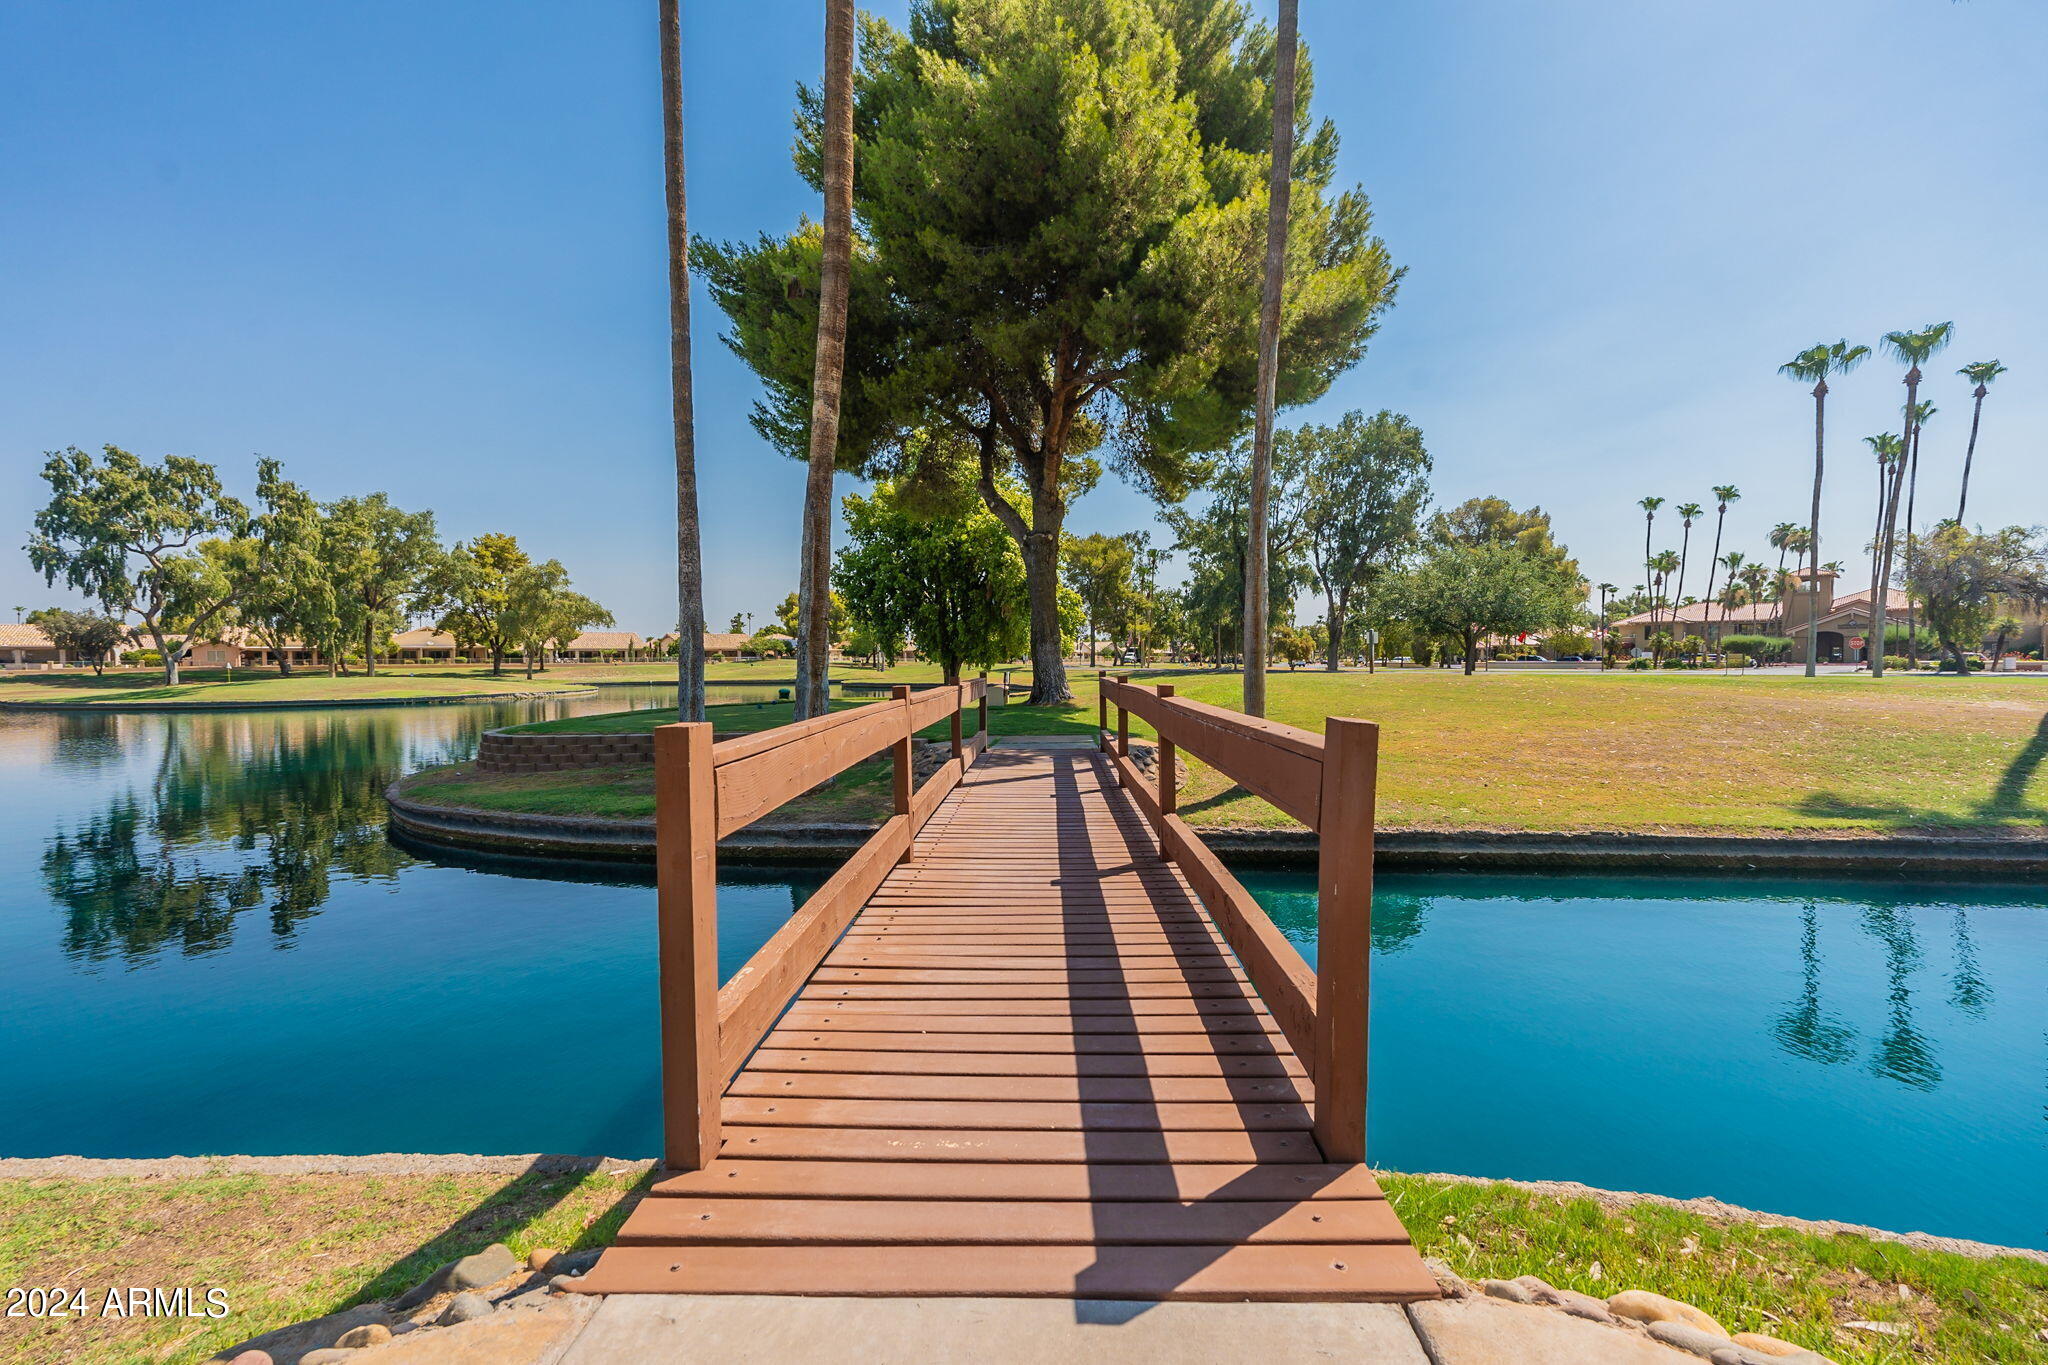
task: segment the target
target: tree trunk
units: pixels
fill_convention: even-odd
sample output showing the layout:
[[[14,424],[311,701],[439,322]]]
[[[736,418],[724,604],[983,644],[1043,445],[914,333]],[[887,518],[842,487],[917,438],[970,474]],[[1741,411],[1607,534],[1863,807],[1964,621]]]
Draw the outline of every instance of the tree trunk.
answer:
[[[1646,513],[1644,552],[1645,576],[1645,588],[1649,598],[1648,604],[1649,616],[1648,633],[1654,633],[1657,625],[1657,597],[1654,573],[1650,563],[1652,556],[1651,546],[1654,512]]]
[[[1030,614],[1033,682],[1027,705],[1057,705],[1072,697],[1067,684],[1058,615],[1058,529],[1036,525],[1020,546],[1025,565]]]
[[[1269,641],[1268,522],[1279,348],[1291,186],[1297,46],[1297,0],[1280,0],[1272,106],[1272,147],[1269,174],[1269,205],[1259,319],[1254,437],[1249,506],[1250,533],[1244,582],[1245,598],[1243,708],[1246,714],[1263,717],[1266,710],[1265,672]]]
[[[375,652],[374,648],[375,624],[375,612],[372,610],[365,622],[363,630],[363,638],[365,657],[364,673],[366,677],[375,677]]]
[[[1888,591],[1899,501],[1905,473],[1904,463],[1916,433],[1915,410],[1917,402],[1917,386],[1922,374],[1916,365],[1909,369],[1905,382],[1907,387],[1906,414],[1900,453],[1901,464],[1892,482],[1880,538],[1881,550],[1878,574],[1872,590],[1872,642],[1871,670],[1874,678],[1883,674]]]
[[[843,371],[850,268],[853,164],[852,77],[854,42],[854,0],[827,0],[822,162],[825,201],[817,336],[812,392],[809,462],[803,518],[803,561],[800,585],[799,676],[796,711],[797,719],[823,715],[829,708],[831,498]]]
[[[1911,564],[1915,547],[1915,526],[1917,482],[1917,460],[1922,430],[1916,420],[1911,450],[1908,459],[1906,502],[1906,522],[1907,564]],[[1906,652],[1909,668],[1916,670],[1918,665],[1915,599],[1910,578],[1907,585],[1906,624],[1907,631]]]
[[[1956,519],[1958,526],[1962,525],[1967,501],[1967,493],[1981,417],[1982,404],[1988,392],[1987,387],[1980,383],[1973,392],[1974,401],[1972,423],[1966,451],[1965,465],[1962,476]]]
[[[1702,620],[1703,637],[1708,648],[1712,648],[1713,638],[1710,623],[1715,603],[1713,588],[1715,575],[1719,565],[1719,552],[1725,521],[1725,504],[1717,512],[1717,526],[1709,568],[1709,578],[1705,593]],[[1725,607],[1722,612],[1722,625],[1725,629]],[[1603,629],[1605,608],[1603,603],[1602,609]]]
[[[1820,546],[1819,525],[1823,476],[1824,444],[1824,402],[1828,389],[1824,377],[1817,382],[1813,393],[1816,403],[1816,443],[1814,479],[1810,511],[1809,536],[1809,568],[1806,667],[1805,675],[1812,678],[1817,674],[1818,640],[1818,605]]]
[[[1347,611],[1347,605],[1342,594],[1333,594],[1326,597],[1326,622],[1328,633],[1326,656],[1326,671],[1335,672],[1341,671],[1341,650]]]
[[[500,648],[493,646],[491,650],[492,668],[492,676],[498,677],[503,675],[503,663],[504,655]]]
[[[1477,663],[1477,631],[1468,627],[1463,633],[1464,645],[1463,672],[1468,676],[1475,674]]]
[[[151,638],[155,643],[160,657],[160,665],[163,669],[165,685],[173,687],[180,685],[179,668],[179,661],[176,650],[171,647],[160,627],[152,622],[145,621],[145,626]]]
[[[702,721],[705,715],[701,544],[694,451],[694,400],[691,355],[691,333],[678,0],[660,0],[659,11],[662,84],[670,330],[672,419],[677,531],[678,648],[678,719],[685,722]],[[535,660],[527,655],[527,676],[532,677]]]

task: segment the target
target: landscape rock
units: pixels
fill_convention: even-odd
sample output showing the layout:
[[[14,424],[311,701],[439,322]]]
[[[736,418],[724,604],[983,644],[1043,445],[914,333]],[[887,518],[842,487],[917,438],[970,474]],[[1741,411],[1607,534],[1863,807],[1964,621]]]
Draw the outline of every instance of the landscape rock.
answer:
[[[1735,1344],[1760,1355],[1771,1357],[1796,1357],[1813,1354],[1805,1348],[1765,1334],[1749,1332],[1733,1334],[1732,1340]]]
[[[1712,1350],[1707,1357],[1712,1365],[1773,1365],[1773,1362],[1782,1358],[1765,1356],[1733,1345],[1723,1345]]]
[[[306,1353],[327,1348],[350,1329],[368,1323],[390,1324],[390,1317],[383,1305],[373,1303],[356,1306],[340,1312],[274,1329],[240,1343],[215,1358],[243,1365],[244,1358],[303,1364]]]
[[[1518,1282],[1493,1279],[1481,1280],[1481,1287],[1485,1294],[1494,1298],[1520,1304],[1528,1304],[1532,1302],[1533,1297],[1529,1289]]]
[[[545,1272],[551,1260],[562,1254],[559,1250],[551,1248],[535,1248],[529,1255],[527,1259],[528,1268],[535,1272]]]
[[[352,1348],[331,1347],[314,1350],[299,1357],[298,1365],[344,1365],[356,1355],[357,1351]]]
[[[1553,1299],[1548,1301],[1572,1316],[1608,1325],[1614,1325],[1617,1321],[1609,1311],[1605,1302],[1597,1297],[1569,1290],[1555,1290]]]
[[[239,1353],[227,1365],[274,1365],[273,1359],[267,1352],[259,1350],[250,1350]]]
[[[395,1306],[401,1312],[408,1312],[440,1294],[481,1287],[505,1278],[519,1271],[519,1262],[504,1244],[495,1243],[482,1251],[449,1263],[439,1268],[396,1301]]]
[[[1554,1302],[1557,1290],[1539,1277],[1532,1275],[1515,1276],[1513,1283],[1520,1285],[1530,1294],[1532,1301],[1542,1303]]]
[[[457,1294],[437,1320],[437,1326],[450,1326],[488,1315],[494,1310],[491,1302],[479,1293],[471,1291]]]
[[[1840,1325],[1847,1329],[1862,1332],[1890,1336],[1902,1336],[1910,1334],[1910,1329],[1901,1323],[1859,1320],[1851,1320]]]
[[[389,1327],[382,1323],[370,1323],[352,1328],[341,1335],[334,1343],[335,1348],[355,1349],[377,1345],[392,1339],[393,1333]]]
[[[1716,1320],[1698,1308],[1653,1292],[1641,1290],[1628,1290],[1611,1296],[1606,1303],[1608,1310],[1616,1316],[1630,1318],[1647,1323],[1670,1322],[1683,1324],[1728,1341],[1729,1333]]]
[[[596,1264],[602,1253],[602,1248],[589,1248],[583,1250],[559,1253],[543,1268],[549,1275],[581,1275]]]
[[[1687,1322],[1671,1319],[1649,1319],[1649,1333],[1652,1338],[1667,1345],[1710,1359],[1715,1351],[1725,1347],[1734,1349],[1730,1338],[1724,1333],[1709,1332]]]
[[[548,1287],[551,1291],[558,1293],[570,1293],[576,1291],[580,1276],[565,1274],[556,1274],[549,1280]]]
[[[1445,1262],[1435,1257],[1423,1257],[1423,1263],[1435,1278],[1444,1296],[1450,1299],[1464,1299],[1472,1294],[1472,1287]]]

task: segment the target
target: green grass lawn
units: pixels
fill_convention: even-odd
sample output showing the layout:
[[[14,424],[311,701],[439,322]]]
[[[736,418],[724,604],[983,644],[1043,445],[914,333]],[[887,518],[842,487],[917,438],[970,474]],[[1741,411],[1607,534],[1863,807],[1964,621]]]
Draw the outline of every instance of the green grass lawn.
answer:
[[[487,670],[446,675],[388,674],[329,677],[323,672],[299,671],[285,678],[272,671],[182,670],[180,686],[168,688],[157,671],[126,671],[97,676],[87,673],[33,673],[0,677],[0,702],[105,706],[276,703],[318,704],[339,701],[450,697],[574,690],[589,684],[558,677],[537,677],[530,681],[513,672],[493,679]]]
[[[2048,820],[2048,683],[2029,678],[1723,676],[1679,673],[1484,673],[1471,677],[1440,671],[1406,670],[1375,673],[1276,672],[1269,681],[1269,715],[1316,732],[1333,713],[1375,720],[1382,728],[1380,820],[1384,829],[1772,833],[1825,831],[1996,830],[2037,835]],[[1287,818],[1192,760],[1181,812],[1205,828],[1286,827]],[[993,736],[1091,733],[1096,713],[1094,676],[1076,672],[1073,701],[1060,707],[991,706]],[[1236,673],[1144,671],[1139,680],[1171,677],[1182,695],[1233,708],[1242,696]],[[552,729],[637,729],[667,722],[668,712],[639,712],[548,723]],[[778,724],[782,707],[718,708]],[[494,793],[502,809],[519,809],[517,790]],[[573,805],[573,780],[547,799]],[[1133,718],[1132,734],[1149,739],[1150,729]]]
[[[501,1240],[520,1256],[540,1246],[569,1250],[605,1244],[638,1198],[646,1177],[623,1172],[544,1176],[211,1176],[0,1181],[0,1283],[24,1285],[199,1285],[226,1288],[232,1314],[216,1322],[174,1319],[0,1319],[0,1362],[10,1365],[126,1365],[130,1361],[195,1360],[261,1332],[402,1292],[439,1264]],[[1977,1259],[1852,1236],[1825,1236],[1645,1204],[1610,1209],[1590,1199],[1563,1200],[1513,1187],[1389,1174],[1382,1181],[1420,1249],[1471,1280],[1529,1275],[1603,1297],[1625,1288],[1645,1288],[1694,1303],[1733,1331],[1758,1330],[1817,1349],[1839,1362],[1963,1365],[2048,1359],[2048,1265],[2016,1257]],[[1897,1322],[1908,1334],[1887,1339],[1844,1328],[1850,1320]]]

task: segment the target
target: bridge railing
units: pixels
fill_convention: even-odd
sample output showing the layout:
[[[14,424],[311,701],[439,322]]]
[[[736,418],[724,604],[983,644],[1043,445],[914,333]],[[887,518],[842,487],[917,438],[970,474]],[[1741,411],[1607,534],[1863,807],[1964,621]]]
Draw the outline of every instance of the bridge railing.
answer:
[[[1372,879],[1378,727],[1368,721],[1330,717],[1321,735],[1175,696],[1174,685],[1141,686],[1103,672],[1099,677],[1098,740],[1125,789],[1154,828],[1164,856],[1175,862],[1201,899],[1313,1081],[1313,1128],[1327,1160],[1364,1161]],[[1177,812],[1176,768],[1183,749],[1318,833],[1318,967],[1312,970],[1250,894]],[[1129,719],[1134,714],[1150,725],[1159,737],[1156,784],[1147,780],[1129,756]]]
[[[866,703],[793,724],[715,743],[710,723],[674,723],[655,730],[656,845],[665,1164],[675,1170],[699,1170],[715,1157],[720,1143],[720,1101],[725,1087],[892,868],[911,859],[916,835],[988,744],[985,675],[971,682],[916,690],[897,685],[890,700]],[[716,842],[884,748],[893,758],[893,814],[725,984],[718,982]],[[914,784],[912,739],[918,731],[950,718],[951,758],[920,785]],[[971,705],[976,712],[974,733],[963,736],[963,715]]]

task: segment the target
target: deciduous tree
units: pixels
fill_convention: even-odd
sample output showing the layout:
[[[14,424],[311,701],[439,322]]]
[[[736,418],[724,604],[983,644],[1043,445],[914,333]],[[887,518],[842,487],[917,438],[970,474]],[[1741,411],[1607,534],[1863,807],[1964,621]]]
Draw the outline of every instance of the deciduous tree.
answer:
[[[1368,590],[1373,579],[1418,538],[1418,520],[1429,497],[1430,460],[1418,428],[1404,416],[1383,410],[1369,418],[1358,412],[1347,413],[1335,426],[1308,425],[1281,434],[1279,464],[1297,483],[1298,516],[1304,553],[1326,602],[1326,669],[1337,672],[1347,636],[1354,593]]]
[[[74,447],[48,455],[42,475],[51,487],[51,499],[36,515],[27,556],[50,584],[60,579],[111,612],[136,616],[162,658],[166,685],[178,686],[180,653],[186,642],[172,643],[170,633],[181,630],[188,638],[215,627],[232,606],[238,582],[196,552],[197,543],[211,536],[240,534],[250,521],[247,506],[225,493],[213,466],[189,457],[169,456],[153,465],[116,446],[106,445],[99,460]]]

